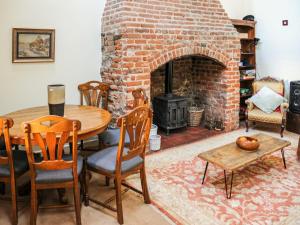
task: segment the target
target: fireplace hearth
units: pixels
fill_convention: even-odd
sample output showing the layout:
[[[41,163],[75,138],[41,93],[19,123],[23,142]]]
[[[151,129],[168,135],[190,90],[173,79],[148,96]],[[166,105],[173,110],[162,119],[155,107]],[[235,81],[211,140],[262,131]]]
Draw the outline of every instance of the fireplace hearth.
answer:
[[[172,82],[173,84],[173,61],[169,61],[165,66],[165,94],[161,96],[155,96],[152,102],[154,114],[154,123],[158,125],[158,127],[164,129],[168,136],[171,129],[172,130],[187,127],[187,98],[185,97],[173,95],[172,90],[173,92]]]

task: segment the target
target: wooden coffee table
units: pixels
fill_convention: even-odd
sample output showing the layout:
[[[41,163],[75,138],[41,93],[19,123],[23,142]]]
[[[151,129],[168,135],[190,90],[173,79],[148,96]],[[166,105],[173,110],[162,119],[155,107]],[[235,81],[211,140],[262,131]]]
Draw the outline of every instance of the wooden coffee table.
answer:
[[[235,171],[252,163],[267,155],[271,154],[277,151],[281,150],[284,167],[286,170],[286,164],[284,154],[284,148],[292,144],[291,142],[281,139],[275,138],[265,134],[261,133],[253,136],[251,136],[259,140],[260,146],[258,150],[254,152],[251,152],[243,150],[238,147],[235,142],[213,149],[198,155],[203,160],[207,161],[202,181],[202,184],[204,184],[205,179],[209,163],[211,163],[223,169],[224,171],[224,176],[226,196],[227,200],[231,198],[233,178]],[[226,171],[231,171],[231,181],[229,193],[228,192],[227,182]]]

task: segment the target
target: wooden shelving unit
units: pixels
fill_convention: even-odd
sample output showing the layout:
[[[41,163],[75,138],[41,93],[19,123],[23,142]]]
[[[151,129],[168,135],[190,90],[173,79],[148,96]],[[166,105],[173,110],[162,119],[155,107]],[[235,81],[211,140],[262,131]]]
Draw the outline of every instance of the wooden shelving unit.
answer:
[[[245,118],[245,114],[246,106],[245,101],[252,96],[252,83],[256,78],[256,44],[255,29],[256,21],[251,21],[243,20],[233,19],[231,20],[240,35],[241,47],[241,58],[240,60],[241,64],[239,68],[241,76],[240,83],[241,89],[240,94],[241,92],[240,99],[240,120],[243,120]],[[252,71],[253,76],[247,76],[246,74],[250,73]]]

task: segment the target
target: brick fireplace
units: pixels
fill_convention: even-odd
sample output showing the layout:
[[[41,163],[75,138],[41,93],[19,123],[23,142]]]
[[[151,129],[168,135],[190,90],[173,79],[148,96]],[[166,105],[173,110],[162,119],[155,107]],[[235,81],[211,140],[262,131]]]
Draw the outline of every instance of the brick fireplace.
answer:
[[[101,72],[102,80],[111,84],[110,104],[109,108],[115,118],[129,110],[132,106],[132,90],[143,87],[152,98],[164,92],[164,76],[163,71],[164,65],[170,61],[174,61],[173,93],[188,97],[189,103],[205,106],[205,114],[221,118],[227,131],[237,128],[239,119],[239,70],[238,66],[240,55],[240,43],[238,34],[223,8],[219,0],[166,0],[162,1],[152,0],[107,0],[102,20],[102,50],[103,54]]]

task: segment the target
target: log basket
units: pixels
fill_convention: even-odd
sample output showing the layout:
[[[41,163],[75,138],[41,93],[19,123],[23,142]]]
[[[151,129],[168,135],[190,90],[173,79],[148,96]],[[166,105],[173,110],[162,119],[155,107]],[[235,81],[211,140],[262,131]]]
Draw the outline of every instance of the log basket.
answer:
[[[195,106],[193,106],[188,108],[188,126],[193,127],[201,126],[200,125],[201,121],[204,110],[203,108]]]

